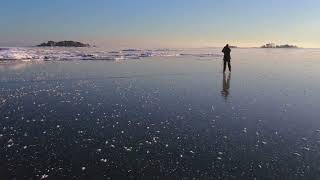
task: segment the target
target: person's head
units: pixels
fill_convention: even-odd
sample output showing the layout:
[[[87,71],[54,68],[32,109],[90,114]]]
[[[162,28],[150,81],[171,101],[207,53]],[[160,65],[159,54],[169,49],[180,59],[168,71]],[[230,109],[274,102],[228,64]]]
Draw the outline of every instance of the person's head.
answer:
[[[229,47],[229,44],[226,44],[226,47]]]

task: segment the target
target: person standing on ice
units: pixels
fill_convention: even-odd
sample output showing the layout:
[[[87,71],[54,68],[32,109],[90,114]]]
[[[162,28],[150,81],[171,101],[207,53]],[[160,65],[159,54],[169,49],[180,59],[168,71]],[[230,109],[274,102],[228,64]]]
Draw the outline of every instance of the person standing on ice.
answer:
[[[222,52],[224,53],[224,57],[223,59],[224,63],[223,67],[223,71],[224,73],[226,69],[226,65],[228,62],[228,66],[230,73],[231,71],[231,49],[230,49],[228,44],[223,48]]]

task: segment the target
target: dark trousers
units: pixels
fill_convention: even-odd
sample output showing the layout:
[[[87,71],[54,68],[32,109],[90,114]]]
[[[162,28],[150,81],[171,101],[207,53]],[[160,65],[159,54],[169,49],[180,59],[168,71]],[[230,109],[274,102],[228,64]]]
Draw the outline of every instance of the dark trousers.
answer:
[[[230,72],[231,72],[231,61],[229,60],[224,60],[223,72],[225,72],[227,63],[228,63],[228,67]]]

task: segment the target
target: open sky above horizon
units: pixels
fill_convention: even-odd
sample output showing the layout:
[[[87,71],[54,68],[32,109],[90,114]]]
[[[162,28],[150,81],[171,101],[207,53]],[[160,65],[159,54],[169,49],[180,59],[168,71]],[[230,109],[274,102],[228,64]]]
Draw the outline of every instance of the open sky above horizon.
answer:
[[[106,47],[195,47],[222,46],[227,43],[234,45],[246,47],[258,46],[270,42],[281,44],[294,44],[306,48],[311,47],[320,48],[320,0],[270,0],[266,1],[250,0],[230,0],[226,1],[210,0],[169,0],[165,1],[151,0],[56,0],[49,1],[39,0],[3,0],[0,7],[0,46],[29,46],[50,40],[75,40]]]

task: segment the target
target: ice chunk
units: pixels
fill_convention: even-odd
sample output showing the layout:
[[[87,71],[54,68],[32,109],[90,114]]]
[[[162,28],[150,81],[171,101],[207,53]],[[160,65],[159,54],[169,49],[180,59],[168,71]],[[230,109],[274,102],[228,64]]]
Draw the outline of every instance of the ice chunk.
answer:
[[[49,177],[47,174],[43,174],[40,179],[45,179]]]

